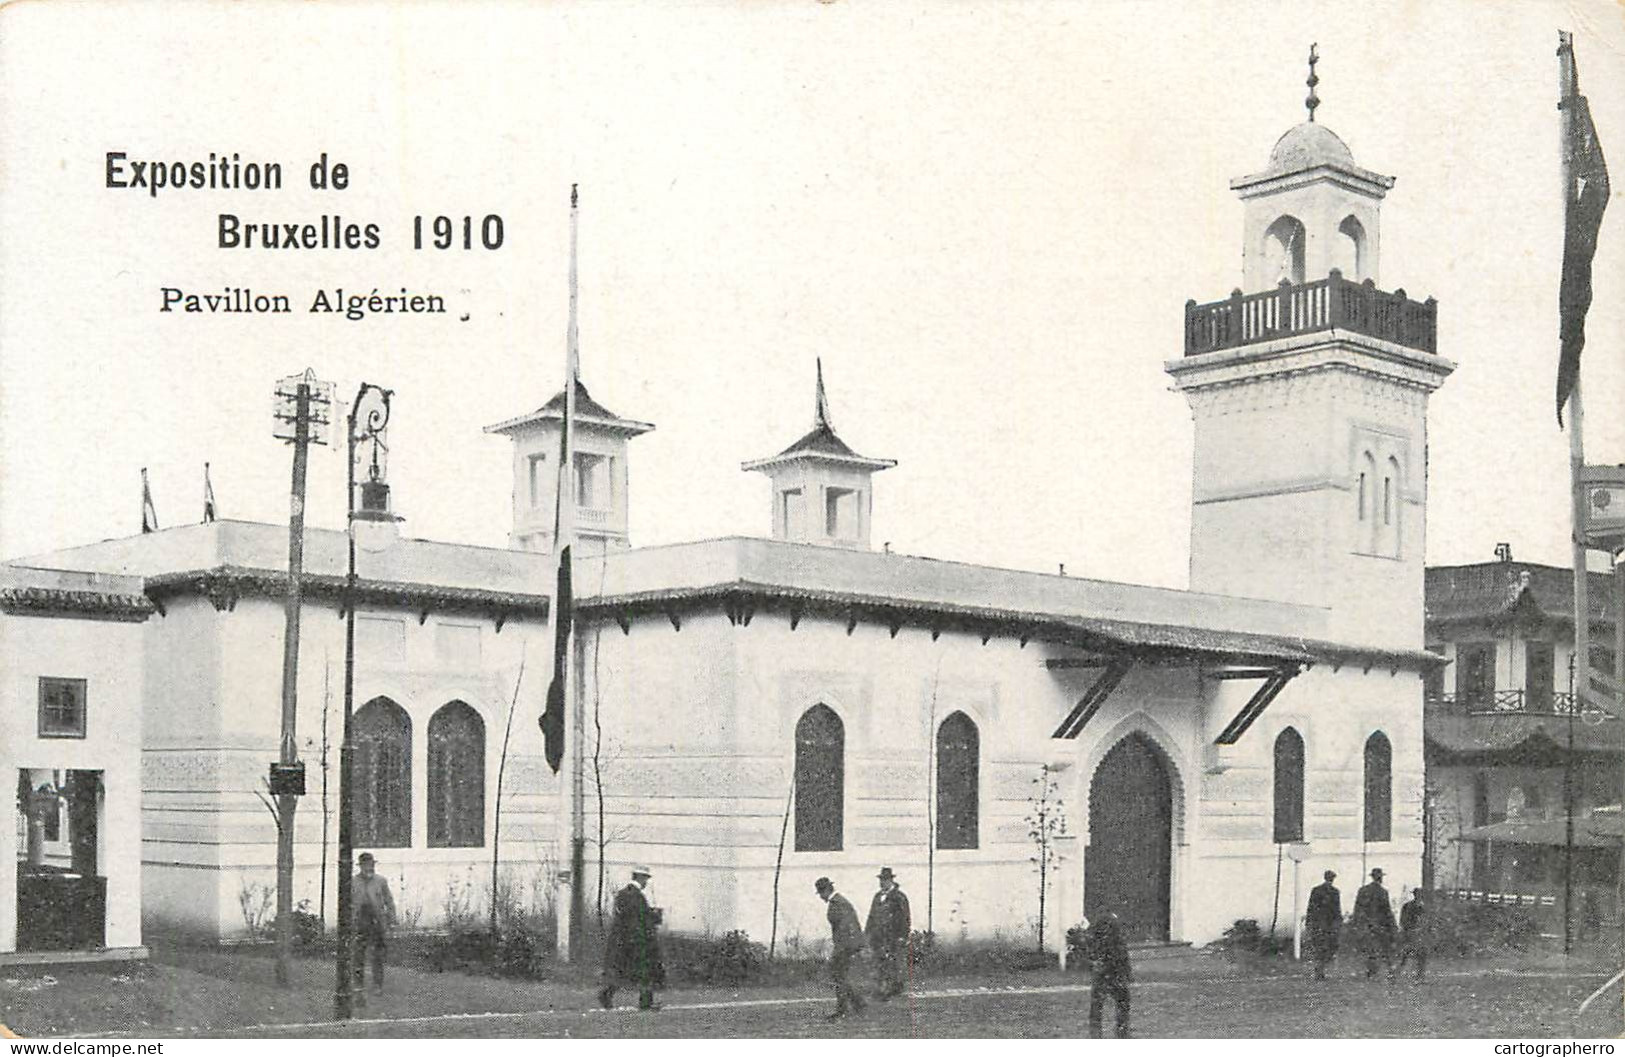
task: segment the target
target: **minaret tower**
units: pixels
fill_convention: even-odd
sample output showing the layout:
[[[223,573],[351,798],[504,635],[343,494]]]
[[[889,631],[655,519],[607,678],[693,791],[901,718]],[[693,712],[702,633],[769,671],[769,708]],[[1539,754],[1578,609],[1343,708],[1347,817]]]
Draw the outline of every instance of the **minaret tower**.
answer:
[[[814,428],[776,456],[743,463],[743,470],[767,473],[773,486],[773,539],[852,549],[870,549],[871,539],[872,474],[896,465],[894,460],[866,458],[855,453],[833,431],[820,363],[817,368]]]
[[[574,468],[572,477],[576,503],[574,529],[578,555],[630,547],[628,528],[628,441],[655,428],[652,424],[622,418],[592,399],[585,386],[577,381],[572,443]],[[510,436],[513,450],[513,523],[509,543],[514,549],[551,552],[565,401],[563,389],[535,412],[486,427],[485,432]]]
[[[1309,119],[1279,138],[1264,172],[1231,182],[1244,203],[1243,287],[1215,303],[1187,302],[1184,356],[1165,365],[1190,403],[1194,420],[1194,466],[1190,587],[1196,591],[1304,602],[1329,608],[1332,637],[1350,643],[1416,650],[1422,645],[1427,399],[1455,367],[1436,353],[1437,304],[1377,288],[1378,205],[1395,180],[1357,166],[1347,145],[1315,118],[1318,55],[1310,49]]]

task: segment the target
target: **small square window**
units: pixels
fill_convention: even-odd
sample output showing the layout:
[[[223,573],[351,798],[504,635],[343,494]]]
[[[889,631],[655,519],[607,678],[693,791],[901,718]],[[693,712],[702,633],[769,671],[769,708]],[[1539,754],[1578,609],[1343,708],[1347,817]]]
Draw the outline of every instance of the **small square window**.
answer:
[[[546,479],[546,454],[533,454],[528,456],[528,483],[530,508],[542,509],[548,491],[548,483]]]
[[[787,489],[780,494],[783,529],[785,539],[798,540],[804,535],[805,506],[803,492],[799,489]]]
[[[593,453],[579,452],[574,455],[576,495],[578,507],[590,510],[609,510],[611,505],[610,469],[612,463],[609,457]]]
[[[857,539],[857,498],[855,490],[831,487],[825,490],[825,528],[826,536],[834,540],[848,541]]]
[[[39,683],[38,736],[42,738],[86,738],[86,679],[40,677]]]

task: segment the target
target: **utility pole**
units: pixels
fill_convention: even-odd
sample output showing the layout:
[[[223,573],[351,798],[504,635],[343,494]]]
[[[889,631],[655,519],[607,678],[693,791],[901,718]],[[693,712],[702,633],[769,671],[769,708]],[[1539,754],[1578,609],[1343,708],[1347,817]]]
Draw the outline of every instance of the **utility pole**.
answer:
[[[297,751],[297,687],[306,477],[309,443],[325,443],[330,422],[331,384],[319,382],[309,368],[303,375],[280,379],[275,390],[275,436],[291,442],[294,448],[290,505],[288,577],[285,598],[285,629],[282,674],[280,751],[278,762],[271,766],[269,784],[277,806],[277,981],[283,988],[291,985],[291,962],[295,815],[299,796],[304,794],[304,770]]]

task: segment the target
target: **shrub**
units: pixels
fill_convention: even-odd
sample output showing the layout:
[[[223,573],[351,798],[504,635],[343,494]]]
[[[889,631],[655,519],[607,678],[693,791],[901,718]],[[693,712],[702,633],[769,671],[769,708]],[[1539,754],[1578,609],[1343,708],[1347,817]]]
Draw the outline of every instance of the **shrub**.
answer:
[[[1040,951],[1026,944],[1013,945],[997,937],[991,940],[972,940],[941,944],[934,933],[915,931],[910,938],[914,974],[972,974],[988,972],[1021,972],[1053,968],[1057,962],[1054,952]]]
[[[308,899],[300,900],[290,915],[292,926],[292,942],[295,949],[303,951],[317,951],[324,947],[324,923],[311,909],[311,905]],[[266,927],[266,934],[271,937],[278,937],[278,919],[274,918]]]
[[[496,930],[493,934],[489,911],[476,906],[472,885],[449,881],[443,909],[444,934],[427,939],[422,949],[424,960],[437,971],[469,971],[530,978],[545,978],[552,968],[557,936],[557,921],[552,898],[544,885],[532,883],[527,901],[521,898],[519,886],[509,881],[495,891]]]
[[[1289,931],[1275,934],[1264,933],[1256,919],[1237,919],[1211,947],[1234,955],[1238,953],[1249,954],[1261,957],[1277,957],[1290,954],[1293,947],[1292,937]]]
[[[1497,906],[1449,901],[1441,898],[1428,905],[1431,919],[1431,946],[1436,953],[1443,955],[1475,956],[1509,950],[1523,950],[1539,938],[1540,930],[1536,921],[1528,912],[1517,907]]]
[[[1087,925],[1081,922],[1067,929],[1065,937],[1067,953],[1066,967],[1069,972],[1086,970],[1090,963],[1087,945]]]
[[[751,940],[744,930],[732,930],[719,937],[695,937],[675,936],[663,937],[663,956],[670,976],[679,982],[713,985],[737,986],[756,981],[762,976],[767,962],[767,953],[764,946]]]

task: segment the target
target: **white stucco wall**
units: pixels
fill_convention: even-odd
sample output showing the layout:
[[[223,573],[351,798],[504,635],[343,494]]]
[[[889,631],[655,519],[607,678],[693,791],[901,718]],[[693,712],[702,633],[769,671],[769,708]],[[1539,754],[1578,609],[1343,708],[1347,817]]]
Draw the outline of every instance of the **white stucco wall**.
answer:
[[[101,771],[102,795],[98,825],[97,870],[107,879],[105,945],[111,948],[141,946],[139,817],[140,803],[139,756],[142,713],[142,624],[15,610],[0,614],[0,773],[14,790],[19,768]],[[38,723],[39,680],[42,676],[81,679],[86,681],[86,732],[84,738],[40,738]],[[4,586],[140,595],[139,582],[120,577],[38,572],[11,568],[0,574]],[[0,825],[0,920],[0,954],[16,949],[16,826]]]

